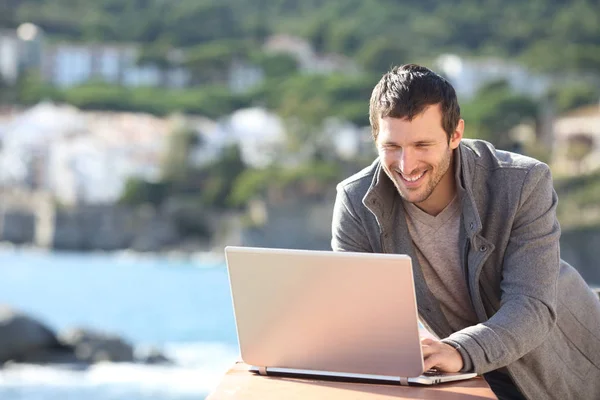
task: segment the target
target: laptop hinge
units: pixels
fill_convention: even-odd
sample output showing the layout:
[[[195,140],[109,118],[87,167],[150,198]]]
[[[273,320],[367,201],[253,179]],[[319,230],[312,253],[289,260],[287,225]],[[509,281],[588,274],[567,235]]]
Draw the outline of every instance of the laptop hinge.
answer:
[[[408,378],[406,377],[400,377],[400,384],[403,386],[408,386],[409,384]]]
[[[267,367],[258,367],[258,371],[260,375],[265,376],[269,375],[267,373]]]

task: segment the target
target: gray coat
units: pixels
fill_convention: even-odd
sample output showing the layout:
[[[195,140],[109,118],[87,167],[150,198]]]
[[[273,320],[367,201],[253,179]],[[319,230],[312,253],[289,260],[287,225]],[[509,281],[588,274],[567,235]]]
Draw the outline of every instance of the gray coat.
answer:
[[[337,251],[347,251],[408,254],[412,257],[419,315],[429,327],[446,342],[458,348],[465,361],[465,367],[480,374],[505,367],[523,394],[529,399],[600,399],[600,303],[574,268],[560,259],[559,248],[560,228],[556,218],[557,195],[554,190],[550,171],[547,165],[531,158],[494,149],[488,142],[464,139],[454,153],[456,162],[461,166],[456,177],[462,210],[460,233],[461,258],[472,304],[480,323],[457,332],[452,331],[436,300],[427,287],[408,231],[400,196],[376,159],[372,165],[338,184],[332,227],[332,248]]]

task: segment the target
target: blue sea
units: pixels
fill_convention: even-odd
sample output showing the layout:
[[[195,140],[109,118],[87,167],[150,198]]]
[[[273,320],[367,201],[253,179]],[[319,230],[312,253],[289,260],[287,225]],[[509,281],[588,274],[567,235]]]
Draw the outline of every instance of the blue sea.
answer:
[[[218,383],[224,373],[239,356],[226,268],[220,260],[180,261],[157,257],[142,257],[128,253],[114,254],[80,254],[17,250],[0,250],[0,302],[37,317],[53,329],[60,331],[73,327],[84,327],[119,334],[140,349],[155,345],[176,362],[176,366],[157,366],[133,364],[99,363],[84,371],[55,367],[29,365],[0,369],[0,400],[58,400],[75,399],[98,400],[132,400],[203,399]]]

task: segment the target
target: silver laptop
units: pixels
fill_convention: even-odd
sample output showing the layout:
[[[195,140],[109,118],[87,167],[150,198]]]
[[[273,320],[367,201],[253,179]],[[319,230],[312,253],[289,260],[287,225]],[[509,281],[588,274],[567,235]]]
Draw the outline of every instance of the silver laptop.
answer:
[[[477,374],[424,372],[411,260],[409,256],[403,255],[233,247],[225,249],[241,358],[252,370],[261,374],[286,374],[354,380],[379,381],[406,385],[411,383],[427,385],[471,378]]]

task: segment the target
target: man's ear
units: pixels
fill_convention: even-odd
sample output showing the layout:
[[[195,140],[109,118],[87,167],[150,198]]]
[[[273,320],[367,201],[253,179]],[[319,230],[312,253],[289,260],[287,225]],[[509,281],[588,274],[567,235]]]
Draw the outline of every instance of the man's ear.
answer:
[[[464,120],[460,119],[452,136],[450,139],[449,145],[451,149],[456,149],[460,143],[463,137],[464,129]]]

